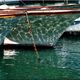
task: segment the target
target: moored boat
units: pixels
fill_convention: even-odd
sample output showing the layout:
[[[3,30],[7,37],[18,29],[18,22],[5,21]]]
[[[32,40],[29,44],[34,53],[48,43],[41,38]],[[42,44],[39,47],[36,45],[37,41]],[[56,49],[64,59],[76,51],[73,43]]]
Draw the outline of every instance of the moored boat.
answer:
[[[0,26],[1,26],[0,30],[1,32],[5,32],[5,30],[10,30],[10,33],[6,35],[9,39],[15,42],[17,42],[21,44],[30,44],[30,45],[35,43],[37,45],[45,45],[52,46],[57,42],[57,38],[58,40],[62,34],[67,27],[70,26],[73,21],[80,16],[80,8],[69,8],[69,5],[66,5],[64,6],[68,6],[68,8],[61,6],[36,6],[38,7],[32,6],[22,6],[24,7],[17,6],[11,7],[13,6],[6,6],[6,8],[1,8],[0,11]],[[3,35],[4,36],[3,34],[1,37],[1,39]],[[76,5],[71,5],[74,6]]]

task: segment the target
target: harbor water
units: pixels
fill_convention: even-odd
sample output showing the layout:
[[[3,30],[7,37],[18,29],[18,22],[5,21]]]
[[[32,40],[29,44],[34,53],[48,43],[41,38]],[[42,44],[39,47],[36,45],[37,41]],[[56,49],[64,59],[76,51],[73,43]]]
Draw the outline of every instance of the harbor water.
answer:
[[[60,38],[54,48],[48,49],[40,49],[38,50],[40,58],[40,60],[37,59],[36,55],[34,50],[22,50],[24,49],[20,50],[16,49],[12,50],[3,50],[3,52],[5,55],[6,56],[1,57],[0,60],[0,80],[28,80],[26,79],[35,80],[35,79],[38,80],[47,79],[51,80],[49,79],[56,80],[66,80],[64,79],[71,80],[76,80],[74,79],[79,80],[80,78],[80,39],[79,35],[78,37],[66,36],[68,37],[64,37]],[[10,56],[6,54],[9,54],[10,53],[14,55]],[[2,53],[1,50],[0,53]]]

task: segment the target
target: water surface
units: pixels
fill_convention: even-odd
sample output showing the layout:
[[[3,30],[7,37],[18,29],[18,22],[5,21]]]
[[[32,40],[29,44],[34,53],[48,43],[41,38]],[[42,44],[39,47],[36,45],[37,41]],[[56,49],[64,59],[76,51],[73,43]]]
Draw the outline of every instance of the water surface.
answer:
[[[40,80],[45,79],[52,79],[56,80],[60,79],[62,80],[66,79],[69,80],[80,79],[80,48],[79,50],[80,46],[80,37],[71,37],[71,36],[67,38],[65,37],[64,37],[58,40],[57,44],[56,44],[55,48],[49,49],[38,50],[40,56],[40,60],[37,60],[36,55],[34,50],[30,51],[30,50],[7,50],[7,52],[9,52],[10,53],[12,51],[17,55],[11,56],[9,56],[7,55],[2,58],[1,57],[0,66],[0,80],[23,80],[32,79],[30,80],[36,79]]]

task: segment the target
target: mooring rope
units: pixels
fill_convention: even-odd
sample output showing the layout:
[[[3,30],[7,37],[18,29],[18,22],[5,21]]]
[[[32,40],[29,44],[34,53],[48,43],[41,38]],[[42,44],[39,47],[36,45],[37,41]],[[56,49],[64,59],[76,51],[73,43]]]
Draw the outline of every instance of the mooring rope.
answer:
[[[33,44],[34,49],[38,60],[40,60],[39,53],[36,46],[34,38],[32,32],[32,26],[29,19],[27,9],[25,12],[26,15],[26,19],[28,23],[29,27],[29,33],[32,38]],[[25,6],[27,5],[21,0],[21,3]]]
[[[36,53],[37,59],[41,58],[39,57],[39,53],[36,46],[34,38],[32,32],[32,26],[29,19],[27,11],[25,12],[26,14],[26,16],[29,27],[29,33],[31,37],[33,42],[33,46]]]

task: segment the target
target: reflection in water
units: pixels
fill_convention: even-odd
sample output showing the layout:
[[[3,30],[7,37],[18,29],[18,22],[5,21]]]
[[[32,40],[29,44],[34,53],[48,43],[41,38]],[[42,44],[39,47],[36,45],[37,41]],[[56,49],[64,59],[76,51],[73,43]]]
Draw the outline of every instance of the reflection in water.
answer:
[[[2,60],[0,65],[5,66],[1,68],[2,74],[4,73],[5,74],[0,76],[2,76],[1,79],[4,77],[6,78],[4,80],[19,79],[17,80],[23,79],[21,80],[26,79],[24,80],[29,79],[57,79],[55,80],[62,79],[73,79],[71,80],[76,79],[80,79],[80,48],[79,50],[80,46],[80,39],[79,37],[73,38],[75,37],[69,37],[67,38],[63,38],[59,39],[59,40],[54,49],[49,49],[39,50],[40,58],[40,62],[37,62],[36,59],[35,51],[25,50],[12,50],[12,52],[16,52],[15,54],[17,55],[13,55],[14,59],[13,58],[3,59]],[[10,50],[7,52],[11,52]]]
[[[17,52],[14,50],[4,50],[3,53],[4,54],[3,59],[14,59],[14,55],[15,56]]]
[[[58,51],[57,49],[58,56],[62,56],[61,57],[59,61],[60,64],[62,64],[62,66],[58,65],[61,67],[63,66],[64,67],[72,69],[77,69],[75,68],[79,69],[80,67],[80,62],[79,64],[80,60],[79,57],[80,59],[80,53],[79,55],[80,51],[80,48],[79,50],[80,46],[79,43],[80,45],[80,39],[79,41],[80,38],[78,37],[75,38],[67,36],[69,37],[67,38],[62,39],[62,43],[63,47],[62,45],[61,47]],[[59,58],[58,57],[58,59],[59,59]]]

